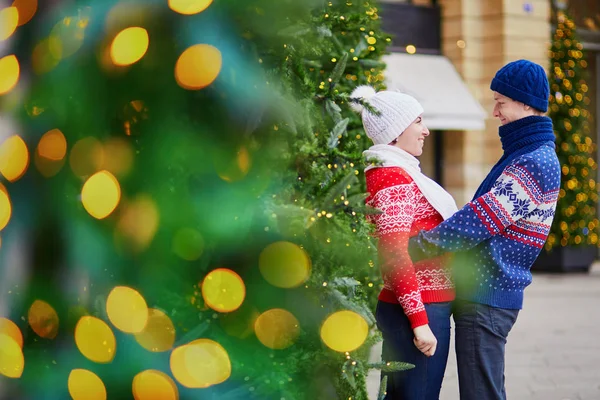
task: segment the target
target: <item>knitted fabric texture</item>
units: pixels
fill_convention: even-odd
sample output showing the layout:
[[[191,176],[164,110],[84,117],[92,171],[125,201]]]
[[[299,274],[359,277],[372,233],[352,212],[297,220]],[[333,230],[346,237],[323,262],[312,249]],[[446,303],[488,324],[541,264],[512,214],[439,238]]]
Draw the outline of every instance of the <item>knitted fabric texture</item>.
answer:
[[[449,252],[454,252],[453,272],[457,298],[500,308],[514,309],[522,308],[524,289],[533,281],[530,269],[545,244],[554,217],[560,185],[560,164],[552,142],[543,142],[536,148],[513,158],[502,171],[489,190],[466,205],[450,218],[431,230],[422,232],[410,241],[409,250],[413,261]],[[509,131],[504,133],[503,144],[510,137],[514,139],[518,138],[517,129],[511,130],[514,126],[505,125]],[[545,134],[552,134],[552,126],[543,123]],[[506,144],[510,151],[514,142]]]
[[[543,112],[547,112],[549,97],[549,83],[544,68],[537,64],[527,60],[519,60],[510,63],[501,68],[496,74],[491,83],[490,89],[514,100],[519,101],[536,109]]]
[[[500,159],[492,169],[480,186],[476,192],[473,199],[479,197],[490,190],[504,169],[516,158],[522,155],[533,151],[542,146],[546,145],[554,147],[555,137],[553,130],[552,121],[549,117],[543,116],[529,116],[499,127],[499,133],[504,153]]]
[[[368,86],[365,92],[365,85],[354,90],[350,97],[360,99],[372,106],[380,115],[373,113],[366,108],[359,105],[352,108],[360,113],[365,131],[368,137],[372,140],[374,144],[388,144],[394,140],[424,112],[423,108],[419,102],[411,96],[400,92],[386,91],[375,92],[374,90],[370,91]]]
[[[431,229],[444,220],[427,200],[411,177],[404,169],[397,167],[372,168],[366,172],[367,191],[371,194],[366,199],[367,204],[380,210],[382,213],[368,216],[369,220],[377,227],[379,264],[385,285],[380,293],[379,300],[401,305],[413,328],[429,323],[424,304],[454,300],[454,289],[447,256],[440,257],[413,263],[408,253],[408,239],[423,229]]]
[[[458,210],[454,198],[436,182],[431,179],[422,173],[420,168],[418,159],[404,150],[394,146],[386,145],[374,145],[362,153],[368,161],[374,159],[380,162],[382,167],[397,167],[402,168],[405,173],[409,175],[425,198],[430,205],[445,219],[450,217]],[[365,172],[375,168],[379,168],[379,166],[370,165],[365,168]]]

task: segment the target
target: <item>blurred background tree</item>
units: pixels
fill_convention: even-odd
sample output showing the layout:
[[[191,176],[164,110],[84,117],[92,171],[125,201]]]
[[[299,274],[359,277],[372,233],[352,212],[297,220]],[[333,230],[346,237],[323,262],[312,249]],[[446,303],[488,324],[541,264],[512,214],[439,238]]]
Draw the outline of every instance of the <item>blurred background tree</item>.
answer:
[[[367,399],[366,374],[370,368],[390,366],[368,364],[369,349],[378,339],[371,310],[381,285],[370,228],[365,219],[362,152],[369,144],[357,116],[347,108],[348,94],[357,84],[383,85],[381,55],[390,40],[381,32],[376,2],[268,1],[167,1],[47,2],[21,0],[2,15],[16,28],[11,45],[15,52],[0,59],[0,111],[7,117],[0,148],[0,216],[2,285],[0,343],[8,356],[0,359],[0,395],[4,398],[62,398],[106,393],[109,398],[168,398],[268,399],[340,398]]]
[[[597,164],[595,160],[596,146],[591,137],[590,112],[587,110],[590,100],[587,94],[589,89],[586,80],[587,63],[584,58],[584,47],[578,39],[576,26],[565,10],[557,10],[556,15],[557,25],[553,35],[550,53],[551,64],[550,73],[550,82],[551,90],[549,114],[553,121],[557,142],[557,152],[562,165],[562,181],[556,213],[550,235],[545,247],[547,251],[557,247],[598,246],[599,222],[597,216],[597,205],[598,199],[596,178],[597,174]]]

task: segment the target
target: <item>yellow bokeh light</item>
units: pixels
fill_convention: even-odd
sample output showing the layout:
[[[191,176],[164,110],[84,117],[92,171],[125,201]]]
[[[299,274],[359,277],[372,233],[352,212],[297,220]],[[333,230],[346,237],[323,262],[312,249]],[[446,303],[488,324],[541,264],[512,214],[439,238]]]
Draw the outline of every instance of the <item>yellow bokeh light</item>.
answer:
[[[83,15],[78,16],[66,16],[56,24],[51,31],[48,40],[48,48],[50,53],[54,59],[59,60],[69,57],[78,51],[83,44],[85,37],[85,30],[89,22],[89,18]]]
[[[407,45],[406,48],[406,52],[409,54],[415,54],[416,52],[416,47],[413,45]]]
[[[145,300],[139,292],[129,287],[121,286],[117,286],[109,293],[106,304],[106,309],[109,319],[114,326],[123,332],[132,333],[139,333],[143,331],[148,321],[148,308]]]
[[[48,339],[54,339],[58,333],[59,325],[59,319],[58,315],[52,306],[45,301],[35,300],[29,309],[28,314],[28,322],[34,332],[40,337]]]
[[[175,341],[176,335],[175,328],[170,318],[165,313],[160,310],[150,308],[152,309],[148,309],[148,321],[143,331],[134,335],[136,340],[145,349],[152,352],[163,352],[171,349]]]
[[[98,140],[92,137],[87,137],[76,142],[70,152],[69,162],[74,174],[77,176],[82,177],[88,176],[100,170],[105,158],[103,145]]]
[[[64,164],[66,159],[67,145],[66,139],[63,133],[59,129],[54,129],[45,133],[38,144],[37,149],[34,155],[34,163],[41,174],[46,177],[50,177],[56,175],[60,170]]]
[[[3,41],[9,38],[15,31],[18,25],[18,21],[19,17],[18,11],[16,7],[8,7],[0,10],[0,41]]]
[[[161,371],[153,370],[146,370],[137,374],[133,379],[132,388],[133,395],[135,400],[176,400],[179,398],[176,384],[170,377]]]
[[[259,257],[259,268],[261,273],[267,282],[277,287],[286,288],[291,288],[299,286],[309,278],[311,271],[311,262],[306,252],[296,244],[284,241],[279,241],[268,246],[262,251]]]
[[[54,161],[59,161],[64,159],[66,155],[67,149],[67,144],[66,139],[63,133],[58,129],[52,129],[44,134],[40,140],[38,144],[37,150],[40,156]]]
[[[5,187],[0,183],[0,231],[5,228],[10,220],[12,213],[12,207],[8,193]]]
[[[9,92],[17,85],[19,78],[20,72],[20,68],[19,63],[15,55],[8,55],[0,59],[0,95],[3,95]]]
[[[212,84],[219,74],[222,66],[222,56],[219,50],[211,45],[203,44],[197,44],[186,49],[180,56],[176,63],[175,70],[175,77],[178,84],[183,88],[189,90],[199,90]]]
[[[255,322],[254,328],[256,336],[264,346],[274,349],[284,349],[292,345],[298,336],[300,330],[298,321],[293,314],[286,310],[282,309],[271,309],[260,315]]]
[[[178,230],[173,239],[172,246],[174,253],[183,259],[189,261],[194,261],[200,258],[204,249],[204,241],[199,232],[191,228],[183,228]]]
[[[120,185],[115,177],[109,172],[104,170],[92,175],[85,183],[82,188],[81,199],[84,207],[89,214],[95,218],[100,219],[105,218],[111,214],[119,204],[121,193]]]
[[[110,52],[111,59],[115,65],[121,66],[125,66],[133,64],[138,61],[144,56],[148,49],[149,43],[149,37],[146,29],[139,27],[130,27],[123,30],[116,35],[111,45]]]
[[[23,337],[21,331],[16,324],[12,321],[6,318],[0,318],[0,333],[8,336],[14,339],[17,344],[22,348],[23,344]]]
[[[168,4],[171,9],[176,12],[182,14],[186,15],[190,15],[199,13],[203,11],[210,6],[213,0],[168,0]]]
[[[244,339],[254,333],[254,325],[256,320],[260,315],[256,309],[249,307],[245,307],[244,305],[235,311],[221,316],[220,315],[219,322],[223,329],[228,335],[239,338]]]
[[[18,9],[19,20],[18,25],[20,26],[28,22],[32,19],[36,12],[38,7],[38,0],[15,0],[12,5]]]
[[[230,160],[226,158],[220,158],[215,159],[216,168],[220,178],[228,182],[232,182],[240,180],[246,176],[250,168],[251,164],[250,154],[245,147],[241,147],[236,155],[235,160]]]
[[[91,371],[83,369],[75,369],[70,372],[68,379],[68,390],[73,400],[103,400],[107,399],[107,394],[105,386],[101,379]]]
[[[321,328],[320,334],[323,341],[329,348],[339,352],[349,352],[354,350],[361,346],[367,338],[369,329],[367,323],[363,317],[356,313],[351,311],[340,311],[332,314],[326,319]]]
[[[50,43],[49,39],[43,39],[35,46],[32,53],[32,57],[31,61],[34,72],[39,75],[50,71],[59,64],[59,59],[55,58],[50,51]]]
[[[103,321],[97,318],[90,316],[83,316],[78,322],[75,328],[75,341],[78,348],[82,355],[92,361],[99,363],[108,363],[112,361],[116,352],[116,339],[110,327]]]
[[[129,239],[128,246],[136,251],[143,251],[149,246],[158,228],[159,220],[159,215],[157,207],[154,201],[149,196],[141,194],[133,200],[122,205],[122,209],[117,226],[117,234]]]
[[[58,174],[64,165],[65,159],[58,161],[53,161],[46,158],[40,156],[39,152],[35,151],[33,160],[36,167],[42,176],[49,178]]]
[[[24,358],[21,347],[19,345],[12,337],[2,333],[0,333],[0,374],[10,378],[18,378],[22,375],[24,367]]]
[[[223,268],[219,268],[212,271],[206,276],[201,285],[202,295],[206,304],[211,308],[216,311],[225,313],[234,311],[240,307],[244,300],[246,292],[245,286],[243,280],[238,274],[231,270]]]
[[[22,138],[16,135],[14,135],[7,138],[0,146],[0,172],[5,178],[11,182],[15,181],[22,177],[26,171],[29,163],[29,152],[25,143]]]
[[[116,33],[128,27],[137,26],[143,26],[149,23],[156,9],[151,5],[153,4],[145,3],[117,2],[110,10],[106,16],[105,21],[105,30],[112,39]]]
[[[102,168],[110,172],[116,176],[126,176],[132,168],[134,156],[134,151],[127,140],[120,138],[113,138],[104,143],[104,155]]]
[[[205,388],[222,383],[230,377],[231,373],[231,363],[227,352],[220,344],[209,339],[199,339],[185,345],[178,347],[171,352],[170,364],[173,375],[183,386],[190,388]]]

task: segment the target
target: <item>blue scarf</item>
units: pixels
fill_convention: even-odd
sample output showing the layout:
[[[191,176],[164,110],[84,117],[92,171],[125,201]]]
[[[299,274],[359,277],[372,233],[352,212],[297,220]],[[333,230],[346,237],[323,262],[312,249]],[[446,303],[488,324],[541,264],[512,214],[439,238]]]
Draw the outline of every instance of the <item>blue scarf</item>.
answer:
[[[496,181],[500,176],[505,168],[514,160],[521,155],[532,152],[544,145],[550,146],[554,149],[555,136],[553,132],[552,120],[548,117],[544,116],[530,116],[514,121],[499,127],[499,133],[504,154],[492,169],[478,189],[473,200],[490,191]]]

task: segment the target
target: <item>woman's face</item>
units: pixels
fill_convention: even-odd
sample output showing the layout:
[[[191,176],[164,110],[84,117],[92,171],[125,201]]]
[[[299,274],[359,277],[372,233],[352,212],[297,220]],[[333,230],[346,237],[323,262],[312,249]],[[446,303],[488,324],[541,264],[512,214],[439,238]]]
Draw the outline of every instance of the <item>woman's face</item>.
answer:
[[[425,137],[429,136],[430,132],[423,122],[421,114],[410,126],[406,128],[402,134],[396,138],[395,142],[390,143],[416,157],[422,155]]]

